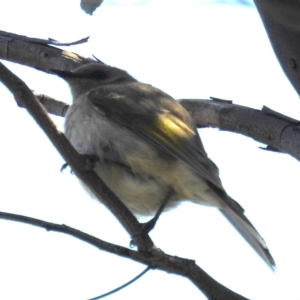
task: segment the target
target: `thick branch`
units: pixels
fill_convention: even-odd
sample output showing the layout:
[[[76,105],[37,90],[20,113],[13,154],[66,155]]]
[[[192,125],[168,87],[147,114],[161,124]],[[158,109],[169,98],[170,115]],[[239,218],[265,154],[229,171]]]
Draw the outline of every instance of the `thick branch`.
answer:
[[[92,61],[92,59],[85,58],[77,54],[50,46],[47,44],[62,44],[53,40],[46,42],[47,40],[36,39],[0,31],[0,58],[9,61],[17,63],[38,69],[44,71],[51,69],[64,69],[71,70],[85,63]]]
[[[73,42],[60,42],[51,38],[45,39],[34,38],[30,38],[26,36],[19,35],[8,32],[2,31],[0,29],[0,36],[19,40],[19,41],[23,41],[27,43],[39,44],[46,45],[66,46],[70,46],[84,43],[88,42],[89,37],[84,38]]]
[[[252,138],[257,141],[266,144],[271,149],[275,149],[280,152],[289,154],[300,161],[300,122],[296,120],[264,107],[262,111],[234,104],[228,101],[212,100],[190,99],[179,100],[183,106],[187,109],[195,121],[198,127],[213,127],[232,132],[239,133]],[[49,113],[64,117],[69,105],[44,95],[36,94],[36,96],[46,108]]]
[[[300,122],[275,112],[269,109],[265,108],[261,111],[242,106],[229,103],[225,101],[195,100],[181,100],[181,103],[190,113],[199,127],[216,127],[224,130],[242,134],[262,143],[264,143],[284,153],[287,153],[300,161]]]

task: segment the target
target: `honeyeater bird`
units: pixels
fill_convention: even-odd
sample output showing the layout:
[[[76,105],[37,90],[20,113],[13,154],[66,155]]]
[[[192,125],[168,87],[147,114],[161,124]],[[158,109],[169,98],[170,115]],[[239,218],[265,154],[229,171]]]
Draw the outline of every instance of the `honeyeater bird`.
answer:
[[[51,70],[56,74],[68,82],[73,98],[73,103],[67,113],[65,123],[65,133],[70,142],[80,154],[95,156],[99,158],[94,169],[97,174],[106,184],[135,215],[149,216],[155,214],[167,197],[166,209],[174,207],[180,202],[188,200],[198,204],[217,207],[261,257],[271,268],[275,268],[275,263],[263,239],[244,214],[243,208],[225,192],[219,177],[217,166],[209,159],[205,151],[196,127],[191,117],[184,107],[165,92],[150,85],[139,82],[123,70],[98,62],[95,62],[78,67],[72,71]]]

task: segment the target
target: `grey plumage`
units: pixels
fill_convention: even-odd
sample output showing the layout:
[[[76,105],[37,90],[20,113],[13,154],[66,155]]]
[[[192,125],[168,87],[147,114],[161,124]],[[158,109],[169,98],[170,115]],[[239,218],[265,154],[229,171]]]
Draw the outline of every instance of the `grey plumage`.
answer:
[[[138,215],[151,215],[155,213],[168,193],[173,191],[166,208],[172,208],[182,201],[189,200],[195,203],[217,207],[221,212],[241,234],[271,269],[275,267],[275,263],[263,239],[244,214],[243,210],[239,204],[227,195],[218,176],[218,170],[216,166],[208,157],[205,151],[196,128],[188,112],[170,96],[162,91],[149,85],[138,82],[125,71],[99,63],[93,63],[78,68],[71,72],[65,71],[53,71],[58,75],[63,78],[69,83],[73,97],[73,103],[66,116],[65,131],[68,138],[80,154],[98,155],[100,161],[96,164],[95,171],[109,187],[125,204],[132,212]]]

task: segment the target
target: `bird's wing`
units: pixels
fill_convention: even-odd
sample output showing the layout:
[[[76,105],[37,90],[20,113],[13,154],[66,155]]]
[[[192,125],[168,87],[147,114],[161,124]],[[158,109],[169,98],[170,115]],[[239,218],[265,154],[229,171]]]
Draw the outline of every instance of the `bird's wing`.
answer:
[[[136,99],[130,99],[126,91],[122,93],[114,92],[109,93],[104,89],[97,89],[89,93],[88,100],[98,109],[105,113],[110,119],[119,124],[128,128],[140,136],[148,140],[160,148],[189,165],[193,169],[202,177],[219,189],[223,191],[222,185],[218,176],[218,171],[216,166],[209,160],[200,140],[197,130],[193,125],[190,119],[190,124],[183,119],[182,114],[177,114],[172,111],[172,106],[181,106],[175,100],[162,92],[158,97],[159,90],[148,86],[149,94],[151,98],[151,89],[156,92],[154,99],[145,99],[146,94],[144,90],[140,91],[140,95],[137,95],[139,86],[143,87],[147,86],[142,84],[139,85],[135,84],[134,89]],[[154,105],[159,96],[164,99],[156,106]],[[161,105],[171,101],[173,105]]]

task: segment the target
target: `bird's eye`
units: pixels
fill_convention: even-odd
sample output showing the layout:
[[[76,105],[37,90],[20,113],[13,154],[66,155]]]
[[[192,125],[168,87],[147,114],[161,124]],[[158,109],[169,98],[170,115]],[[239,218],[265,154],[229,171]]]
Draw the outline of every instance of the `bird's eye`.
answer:
[[[105,79],[106,77],[105,73],[104,73],[100,71],[97,71],[92,73],[92,78],[97,79]]]

